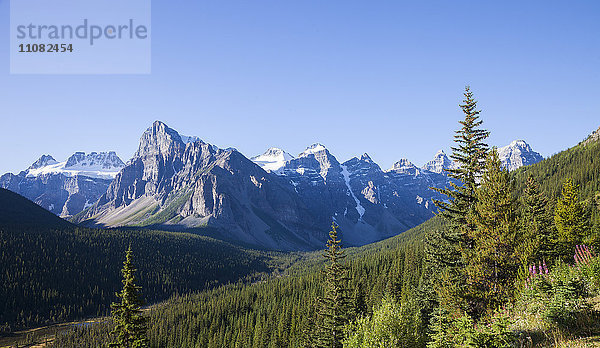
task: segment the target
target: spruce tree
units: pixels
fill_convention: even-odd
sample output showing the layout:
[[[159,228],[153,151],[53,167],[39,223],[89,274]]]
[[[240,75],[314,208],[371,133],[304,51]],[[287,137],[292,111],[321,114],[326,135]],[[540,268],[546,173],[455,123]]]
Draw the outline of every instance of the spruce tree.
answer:
[[[348,271],[342,260],[346,257],[341,247],[341,241],[338,237],[337,226],[334,222],[330,232],[326,250],[323,256],[327,259],[328,263],[324,271],[325,279],[325,293],[320,302],[318,310],[317,330],[318,332],[317,347],[337,348],[342,347],[342,343],[344,336],[344,327],[349,322],[352,311],[351,305],[352,301],[348,287]]]
[[[141,307],[143,303],[140,291],[141,287],[137,286],[135,274],[136,270],[133,264],[133,253],[130,245],[126,253],[126,258],[121,272],[123,276],[123,290],[115,295],[120,299],[120,303],[114,303],[111,305],[112,309],[112,319],[115,326],[111,333],[114,337],[114,341],[108,345],[111,347],[128,348],[135,348],[148,347],[146,319],[141,313]]]
[[[473,227],[466,217],[473,211],[476,201],[475,192],[479,184],[489,146],[484,141],[489,136],[489,132],[481,128],[483,122],[479,116],[481,111],[477,109],[477,103],[468,85],[465,89],[463,104],[459,105],[464,115],[464,119],[459,122],[461,126],[455,133],[454,140],[455,144],[451,157],[457,165],[455,169],[444,169],[449,178],[449,188],[430,188],[448,198],[444,200],[433,200],[439,210],[439,214],[444,220],[444,225],[428,234],[425,241],[426,265],[426,270],[419,288],[419,293],[425,307],[430,311],[439,303],[458,309],[465,310],[464,299],[466,280],[464,270],[466,253],[472,246],[468,236]]]
[[[556,227],[558,232],[557,241],[559,251],[564,260],[570,260],[575,250],[575,245],[591,241],[585,240],[590,234],[589,218],[584,203],[579,201],[579,190],[578,185],[573,184],[572,179],[567,179],[564,183],[562,189],[562,194],[556,205],[554,218]]]
[[[495,148],[488,156],[486,170],[481,181],[481,185],[476,192],[476,202],[474,211],[468,217],[469,222],[475,228],[469,232],[469,237],[472,241],[472,248],[468,250],[468,255],[466,268],[470,293],[470,314],[476,318],[488,311],[495,309],[507,300],[511,294],[517,275],[519,263],[516,258],[515,252],[518,246],[517,235],[516,201],[512,193],[512,181],[507,169],[503,169]]]
[[[469,246],[468,237],[468,231],[472,230],[472,226],[467,219],[468,214],[472,211],[476,201],[475,192],[479,184],[489,146],[484,141],[489,135],[488,131],[480,128],[483,122],[479,117],[481,111],[477,109],[477,101],[473,98],[473,94],[468,86],[465,89],[463,102],[460,106],[465,116],[464,120],[459,121],[461,126],[454,137],[455,145],[451,157],[458,166],[453,169],[444,169],[450,179],[448,188],[430,188],[446,196],[447,200],[438,200],[434,201],[439,210],[441,216],[447,221],[447,228],[441,229],[432,234],[428,241],[428,250],[429,261],[442,266],[458,267],[462,264],[461,249]]]

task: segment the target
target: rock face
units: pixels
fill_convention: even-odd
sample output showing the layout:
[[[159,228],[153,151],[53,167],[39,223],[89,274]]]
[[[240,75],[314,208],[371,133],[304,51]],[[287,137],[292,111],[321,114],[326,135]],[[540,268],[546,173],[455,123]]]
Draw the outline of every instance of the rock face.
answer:
[[[321,144],[313,144],[295,158],[288,160],[284,167],[271,174],[278,176],[288,182],[311,212],[319,226],[327,226],[333,220],[340,225],[345,245],[363,245],[395,235],[419,224],[433,216],[434,208],[433,199],[442,199],[439,195],[430,190],[429,186],[443,186],[448,182],[448,178],[442,174],[421,170],[407,160],[400,160],[388,171],[384,171],[366,154],[341,163]]]
[[[439,174],[442,173],[444,169],[455,169],[458,167],[455,162],[448,157],[443,150],[439,150],[435,155],[433,159],[425,164],[422,168],[425,170]]]
[[[522,140],[516,140],[504,147],[498,148],[498,155],[504,167],[511,171],[519,168],[523,166],[530,165],[541,161],[544,158],[540,154],[532,150],[528,143]]]
[[[366,154],[341,163],[321,144],[313,144],[295,158],[280,149],[272,148],[262,155],[254,158],[255,163],[233,149],[221,149],[197,139],[186,143],[176,131],[157,121],[142,135],[138,150],[96,203],[75,220],[84,224],[114,227],[121,226],[146,226],[155,228],[203,233],[218,238],[272,249],[291,250],[320,248],[327,239],[327,233],[333,220],[340,225],[345,245],[362,245],[395,235],[421,223],[433,215],[434,208],[432,200],[439,197],[428,187],[445,185],[448,180],[446,176],[418,168],[406,160],[401,160],[388,171],[384,171]]]
[[[450,180],[444,170],[457,167],[442,150],[421,169],[406,159],[399,160],[388,170],[383,170],[366,154],[341,163],[323,144],[313,144],[295,158],[279,148],[270,148],[265,153],[250,160],[234,149],[221,149],[192,136],[184,136],[158,120],[141,135],[138,150],[126,165],[113,153],[76,153],[62,163],[47,154],[18,175],[6,174],[0,178],[0,186],[21,194],[56,214],[86,225],[112,227],[133,226],[199,233],[256,247],[283,250],[307,250],[320,248],[325,244],[332,221],[340,225],[345,246],[363,245],[398,234],[425,221],[435,214],[434,200],[446,198],[433,191],[430,187],[448,187]],[[541,160],[540,156],[521,140],[501,149],[502,162],[511,170]]]
[[[600,126],[596,131],[592,132],[583,142],[584,147],[586,145],[597,141],[600,140]]]
[[[77,220],[90,224],[109,226],[149,226],[166,229],[196,231],[219,238],[267,248],[288,250],[295,249],[309,249],[321,244],[326,234],[326,228],[316,225],[309,211],[302,203],[292,186],[276,176],[272,176],[234,149],[223,150],[199,140],[185,143],[176,131],[157,121],[141,137],[138,151],[109,186],[107,192]]]
[[[77,152],[64,162],[57,162],[51,155],[43,155],[26,170],[16,175],[8,173],[0,177],[0,187],[13,191],[33,201],[56,215],[67,218],[79,213],[96,202],[101,195],[105,193],[112,179],[124,165],[120,158],[113,152],[103,152],[86,154],[82,152]]]

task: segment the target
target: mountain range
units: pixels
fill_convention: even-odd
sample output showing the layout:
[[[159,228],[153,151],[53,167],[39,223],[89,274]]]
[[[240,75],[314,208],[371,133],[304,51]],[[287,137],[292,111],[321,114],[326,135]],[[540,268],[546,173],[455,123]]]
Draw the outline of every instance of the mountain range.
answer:
[[[406,159],[401,159],[388,170],[383,170],[366,154],[341,162],[322,144],[314,144],[295,157],[281,149],[271,148],[261,155],[249,159],[233,148],[221,149],[195,137],[183,136],[160,121],[156,122],[142,134],[137,152],[125,165],[114,152],[85,154],[78,152],[62,163],[47,155],[43,156],[30,167],[17,175],[7,174],[0,177],[0,186],[21,194],[56,214],[88,226],[113,227],[123,226],[146,227],[177,231],[189,231],[256,247],[281,250],[308,250],[320,247],[327,238],[327,233],[333,220],[340,225],[345,245],[363,245],[395,235],[421,223],[434,215],[433,199],[444,199],[428,187],[447,187],[449,180],[443,169],[456,168],[455,163],[442,151],[437,152],[433,159],[420,168]],[[498,150],[505,166],[511,170],[540,161],[542,157],[521,139]]]
[[[68,218],[80,212],[96,201],[106,190],[111,182],[117,174],[125,165],[115,152],[94,152],[87,154],[80,152],[76,152],[66,160],[58,163],[51,155],[43,155],[28,168],[18,174],[6,173],[0,177],[0,187],[13,191],[27,198],[57,215]]]

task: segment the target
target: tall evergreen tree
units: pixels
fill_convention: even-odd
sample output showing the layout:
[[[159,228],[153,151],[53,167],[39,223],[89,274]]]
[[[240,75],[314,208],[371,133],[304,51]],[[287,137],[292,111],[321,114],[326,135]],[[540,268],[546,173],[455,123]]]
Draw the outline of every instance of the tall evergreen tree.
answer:
[[[448,199],[444,201],[436,200],[434,202],[440,211],[440,215],[447,220],[447,228],[435,232],[428,241],[428,253],[430,261],[438,265],[454,267],[458,266],[462,263],[461,248],[468,247],[468,231],[473,229],[467,217],[474,207],[476,201],[475,192],[479,184],[489,146],[484,141],[489,135],[488,131],[480,128],[483,122],[479,117],[481,111],[477,109],[477,103],[468,85],[465,90],[463,102],[460,106],[465,116],[464,120],[459,121],[461,126],[454,137],[455,145],[451,157],[458,166],[454,169],[445,169],[447,175],[451,178],[450,187],[442,188],[430,188],[435,191],[445,195]]]
[[[579,201],[579,190],[578,185],[573,184],[572,179],[567,179],[564,183],[562,189],[562,194],[556,205],[554,218],[556,227],[558,231],[557,242],[560,253],[565,260],[570,260],[575,250],[575,245],[591,241],[586,240],[590,235],[590,222],[584,202]]]
[[[349,322],[352,311],[351,307],[352,299],[349,293],[348,283],[349,279],[348,274],[348,269],[342,262],[346,256],[341,247],[341,240],[338,238],[337,225],[333,222],[332,229],[329,234],[330,238],[327,243],[327,247],[323,256],[328,260],[328,264],[325,269],[325,293],[320,302],[320,308],[318,308],[318,317],[317,324],[318,338],[317,347],[335,348],[342,347],[342,341],[344,337],[344,326]]]
[[[552,259],[555,253],[555,247],[554,242],[556,238],[550,217],[547,208],[548,201],[544,193],[540,191],[539,183],[530,175],[527,179],[522,197],[521,233],[522,245],[521,256],[526,265],[530,264],[536,261],[544,260],[548,261]]]
[[[469,237],[472,241],[472,248],[468,250],[468,255],[466,268],[470,293],[470,314],[477,318],[488,310],[495,309],[509,298],[516,279],[519,263],[516,258],[515,252],[518,246],[517,235],[516,201],[512,192],[512,181],[507,169],[503,169],[495,148],[488,156],[486,170],[481,181],[481,185],[476,192],[476,202],[474,211],[468,217],[469,223],[475,227],[469,233]]]
[[[450,179],[449,187],[443,188],[430,188],[448,197],[445,201],[435,200],[434,202],[440,211],[439,215],[444,219],[444,226],[434,230],[426,236],[425,244],[426,262],[426,269],[419,290],[423,305],[429,313],[439,303],[458,309],[464,310],[464,299],[466,280],[464,272],[465,254],[471,246],[469,239],[469,232],[473,230],[473,226],[467,218],[474,208],[476,200],[475,192],[479,184],[489,146],[484,141],[489,136],[489,132],[481,128],[483,122],[479,116],[481,111],[477,109],[477,103],[468,85],[465,90],[463,104],[459,105],[464,115],[464,119],[459,122],[461,126],[455,133],[454,140],[455,144],[451,157],[458,166],[454,169],[444,169]]]
[[[116,294],[121,303],[114,303],[111,305],[112,309],[112,319],[115,326],[111,333],[116,339],[108,345],[111,347],[128,348],[135,348],[148,347],[148,341],[146,331],[146,318],[141,315],[141,307],[143,303],[140,291],[141,287],[137,286],[135,274],[136,270],[133,264],[133,253],[130,245],[126,253],[126,258],[121,272],[123,276],[123,288],[120,293]]]

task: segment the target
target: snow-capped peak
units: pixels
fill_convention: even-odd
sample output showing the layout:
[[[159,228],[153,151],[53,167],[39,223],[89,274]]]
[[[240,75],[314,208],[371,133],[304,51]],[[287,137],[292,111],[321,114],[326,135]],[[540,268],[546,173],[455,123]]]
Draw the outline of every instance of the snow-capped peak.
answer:
[[[52,158],[48,159],[43,166],[34,167],[44,156],[30,167],[26,172],[27,177],[35,177],[47,174],[62,174],[68,176],[72,176],[81,175],[95,178],[112,179],[125,165],[115,152],[93,152],[86,154],[83,152],[76,152],[65,161],[61,162],[57,162]]]
[[[55,164],[58,162],[50,155],[42,155],[41,157],[28,168],[28,170],[37,169],[50,165]]]
[[[520,168],[520,167],[533,164],[543,160],[543,156],[536,152],[523,140],[515,140],[508,145],[497,149],[499,157],[505,168],[506,168],[510,171]]]
[[[294,158],[293,156],[281,149],[274,147],[270,147],[266,152],[261,155],[253,157],[250,159],[265,170],[268,171],[277,172],[284,167],[287,162]]]
[[[403,158],[398,161],[394,164],[390,170],[391,171],[399,173],[414,174],[417,168],[414,164],[407,159]]]
[[[454,169],[458,167],[457,164],[448,157],[443,150],[439,150],[435,155],[433,159],[425,164],[422,169],[436,173],[442,173],[444,169]]]
[[[99,170],[110,170],[117,167],[119,171],[124,165],[121,159],[117,156],[115,152],[111,151],[112,152],[92,152],[86,155],[84,152],[77,152],[70,157],[65,164],[65,168],[78,169],[83,169],[96,168]]]
[[[318,153],[326,150],[325,146],[319,143],[315,143],[307,147],[308,148],[297,156],[299,157],[305,157],[309,155]]]
[[[508,145],[502,148],[502,149],[509,148],[517,148],[524,149],[528,151],[531,151],[531,148],[529,144],[528,144],[523,140],[514,140]]]

